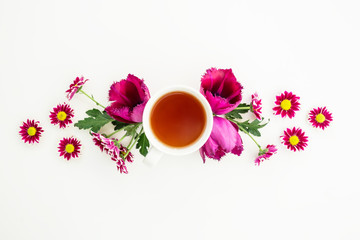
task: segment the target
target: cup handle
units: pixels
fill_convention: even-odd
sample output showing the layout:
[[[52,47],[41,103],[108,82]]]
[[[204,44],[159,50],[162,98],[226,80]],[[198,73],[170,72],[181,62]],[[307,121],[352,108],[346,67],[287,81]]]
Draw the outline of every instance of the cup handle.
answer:
[[[155,166],[164,154],[165,153],[163,153],[157,149],[153,147],[151,147],[148,153],[143,161],[143,163],[149,166]]]

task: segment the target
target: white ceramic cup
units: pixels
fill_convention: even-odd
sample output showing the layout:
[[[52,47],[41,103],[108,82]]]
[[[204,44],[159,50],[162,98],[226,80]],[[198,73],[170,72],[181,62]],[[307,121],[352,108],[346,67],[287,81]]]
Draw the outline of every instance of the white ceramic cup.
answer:
[[[175,155],[184,155],[189,154],[198,150],[202,147],[210,136],[212,130],[213,122],[213,114],[210,106],[208,102],[204,96],[198,91],[192,88],[186,86],[178,85],[168,87],[158,91],[155,95],[150,98],[145,107],[143,115],[143,123],[144,131],[151,145],[148,153],[144,161],[145,164],[152,166],[156,164],[164,154]],[[150,117],[154,104],[162,97],[167,94],[172,92],[184,92],[191,95],[197,99],[202,105],[205,111],[206,117],[206,123],[205,128],[201,135],[196,141],[189,145],[182,147],[172,147],[165,144],[158,140],[153,131],[150,124]]]

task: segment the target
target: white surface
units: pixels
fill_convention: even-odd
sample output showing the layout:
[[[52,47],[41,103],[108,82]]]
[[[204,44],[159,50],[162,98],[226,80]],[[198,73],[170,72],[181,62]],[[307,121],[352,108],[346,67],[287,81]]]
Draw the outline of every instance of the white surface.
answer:
[[[1,111],[0,210],[0,239],[240,239],[359,239],[360,164],[358,151],[358,89],[360,57],[359,1],[119,1],[19,1],[0,0],[0,81]],[[273,143],[279,146],[280,152],[260,167],[254,166],[253,161],[257,153],[256,146],[243,134],[245,150],[241,157],[229,155],[220,162],[210,160],[204,165],[198,153],[183,157],[168,157],[155,168],[149,168],[142,164],[142,157],[138,154],[127,175],[117,174],[115,164],[94,146],[86,131],[81,131],[73,127],[63,130],[51,125],[48,118],[49,112],[56,104],[66,101],[64,92],[75,77],[82,74],[90,80],[84,88],[102,103],[107,103],[107,93],[111,83],[131,73],[145,80],[152,94],[167,85],[179,83],[198,88],[201,75],[210,67],[231,68],[244,86],[243,97],[246,102],[256,89],[264,101],[264,115],[271,118],[270,124],[262,132],[261,144]],[[300,96],[302,109],[293,120],[272,116],[274,96],[288,89]],[[300,125],[310,137],[309,147],[304,152],[292,153],[279,143],[283,128]],[[23,143],[18,135],[19,127],[26,118],[39,119],[45,130],[40,144],[32,146]],[[306,121],[306,115],[310,108],[325,105],[334,113],[334,121],[326,131],[313,129]],[[80,139],[83,145],[81,158],[67,162],[57,156],[57,144],[60,139],[72,135]],[[75,121],[84,118],[86,110],[95,106],[79,94],[70,103],[75,110]]]

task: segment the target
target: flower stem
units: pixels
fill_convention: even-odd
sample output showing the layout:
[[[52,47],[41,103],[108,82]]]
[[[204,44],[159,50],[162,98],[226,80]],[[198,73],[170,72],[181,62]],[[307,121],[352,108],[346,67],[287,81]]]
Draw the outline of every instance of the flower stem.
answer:
[[[236,124],[239,128],[239,129],[250,137],[258,147],[260,150],[261,152],[262,148],[261,147],[257,142],[251,135],[248,131],[247,131],[237,122],[231,119],[227,118],[228,120]]]
[[[131,150],[134,146],[140,137],[140,136],[143,132],[143,127],[142,127],[139,133],[135,139],[135,140],[129,148],[126,149],[128,149],[125,155],[124,154],[124,159],[127,157]]]
[[[95,105],[97,105],[105,109],[105,107],[94,99],[92,96],[90,96],[85,92],[81,89],[78,91],[80,92],[86,96],[91,100],[97,104]]]
[[[136,125],[134,130],[135,132],[135,134],[133,134],[131,139],[127,147],[125,148],[129,149],[129,148],[133,142],[134,139],[136,134],[136,130],[139,126],[140,125]]]
[[[115,134],[121,131],[126,127],[129,125],[127,125],[115,131],[109,135],[106,136],[109,138]]]
[[[117,141],[119,143],[128,135],[124,134],[123,137],[120,137],[122,138]]]
[[[246,106],[248,107],[240,107],[234,108],[237,110],[246,110],[250,109],[250,106]]]

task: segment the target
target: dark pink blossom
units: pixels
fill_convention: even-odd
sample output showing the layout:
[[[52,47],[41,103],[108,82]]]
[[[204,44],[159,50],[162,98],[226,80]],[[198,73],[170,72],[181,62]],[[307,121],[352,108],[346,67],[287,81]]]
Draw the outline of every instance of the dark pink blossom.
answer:
[[[261,113],[262,115],[261,109],[262,111],[262,104],[261,100],[262,101],[259,97],[257,93],[253,93],[255,94],[252,94],[251,110],[254,114],[258,120],[262,120]]]
[[[213,120],[213,128],[210,136],[206,143],[202,146],[200,150],[200,154],[205,164],[205,156],[213,159],[220,160],[225,154],[230,152],[238,156],[242,153],[243,149],[243,145],[242,140],[238,132],[238,127],[233,123],[223,118],[215,116]]]
[[[52,124],[57,125],[59,125],[60,128],[65,128],[67,125],[72,123],[72,119],[74,116],[74,110],[68,104],[64,103],[65,104],[59,104],[55,107],[53,109],[49,116]]]
[[[70,160],[70,158],[77,158],[80,152],[80,149],[81,145],[79,140],[75,138],[71,137],[72,138],[64,138],[59,142],[58,151],[60,154],[61,157],[62,155],[65,159]]]
[[[145,106],[150,97],[149,91],[143,80],[140,79],[133,75],[129,74],[126,79],[113,83],[110,88],[109,95],[109,100],[113,102],[104,110],[113,118],[121,122],[129,123],[142,122],[142,117]]]
[[[283,118],[287,116],[291,119],[295,116],[295,112],[300,110],[300,105],[299,101],[300,97],[297,96],[291,92],[289,92],[285,91],[285,92],[278,96],[276,96],[275,107],[273,108],[274,112],[275,115],[279,115]]]
[[[242,99],[242,91],[243,87],[237,80],[234,75],[231,69],[221,69],[211,68],[206,71],[201,80],[201,86],[200,91],[205,97],[208,101],[212,109],[213,113],[220,115],[225,114],[233,110],[238,106]]]
[[[332,113],[329,112],[326,108],[327,107],[317,107],[319,108],[314,108],[314,109],[310,111],[308,120],[309,120],[313,127],[320,128],[323,130],[330,125],[330,122],[333,121]]]
[[[71,85],[70,85],[68,90],[66,91],[68,100],[71,100],[73,97],[86,82],[89,79],[84,79],[84,78],[82,75],[81,77],[77,77]]]
[[[20,128],[19,134],[21,135],[22,139],[25,143],[35,143],[35,142],[39,143],[39,139],[44,131],[39,125],[39,121],[31,120],[27,119],[27,121],[25,122],[23,122],[23,124]]]
[[[275,145],[267,145],[266,149],[263,150],[259,152],[259,156],[255,159],[255,165],[260,165],[260,162],[263,162],[265,160],[269,160],[269,158],[277,152],[277,149]]]
[[[127,153],[127,149],[122,145],[119,143],[118,145],[114,142],[118,140],[116,139],[111,139],[107,138],[101,134],[92,132],[93,140],[96,146],[99,146],[100,150],[103,151],[110,156],[112,160],[116,162],[117,168],[120,172],[120,173],[124,173],[126,174],[128,173],[123,156]],[[130,151],[125,159],[128,162],[133,162],[133,155]]]
[[[304,131],[300,128],[293,127],[293,129],[288,128],[284,131],[284,135],[281,136],[282,139],[282,143],[289,149],[295,152],[296,151],[304,150],[304,149],[308,144],[307,145],[308,140],[308,136],[306,136]]]

